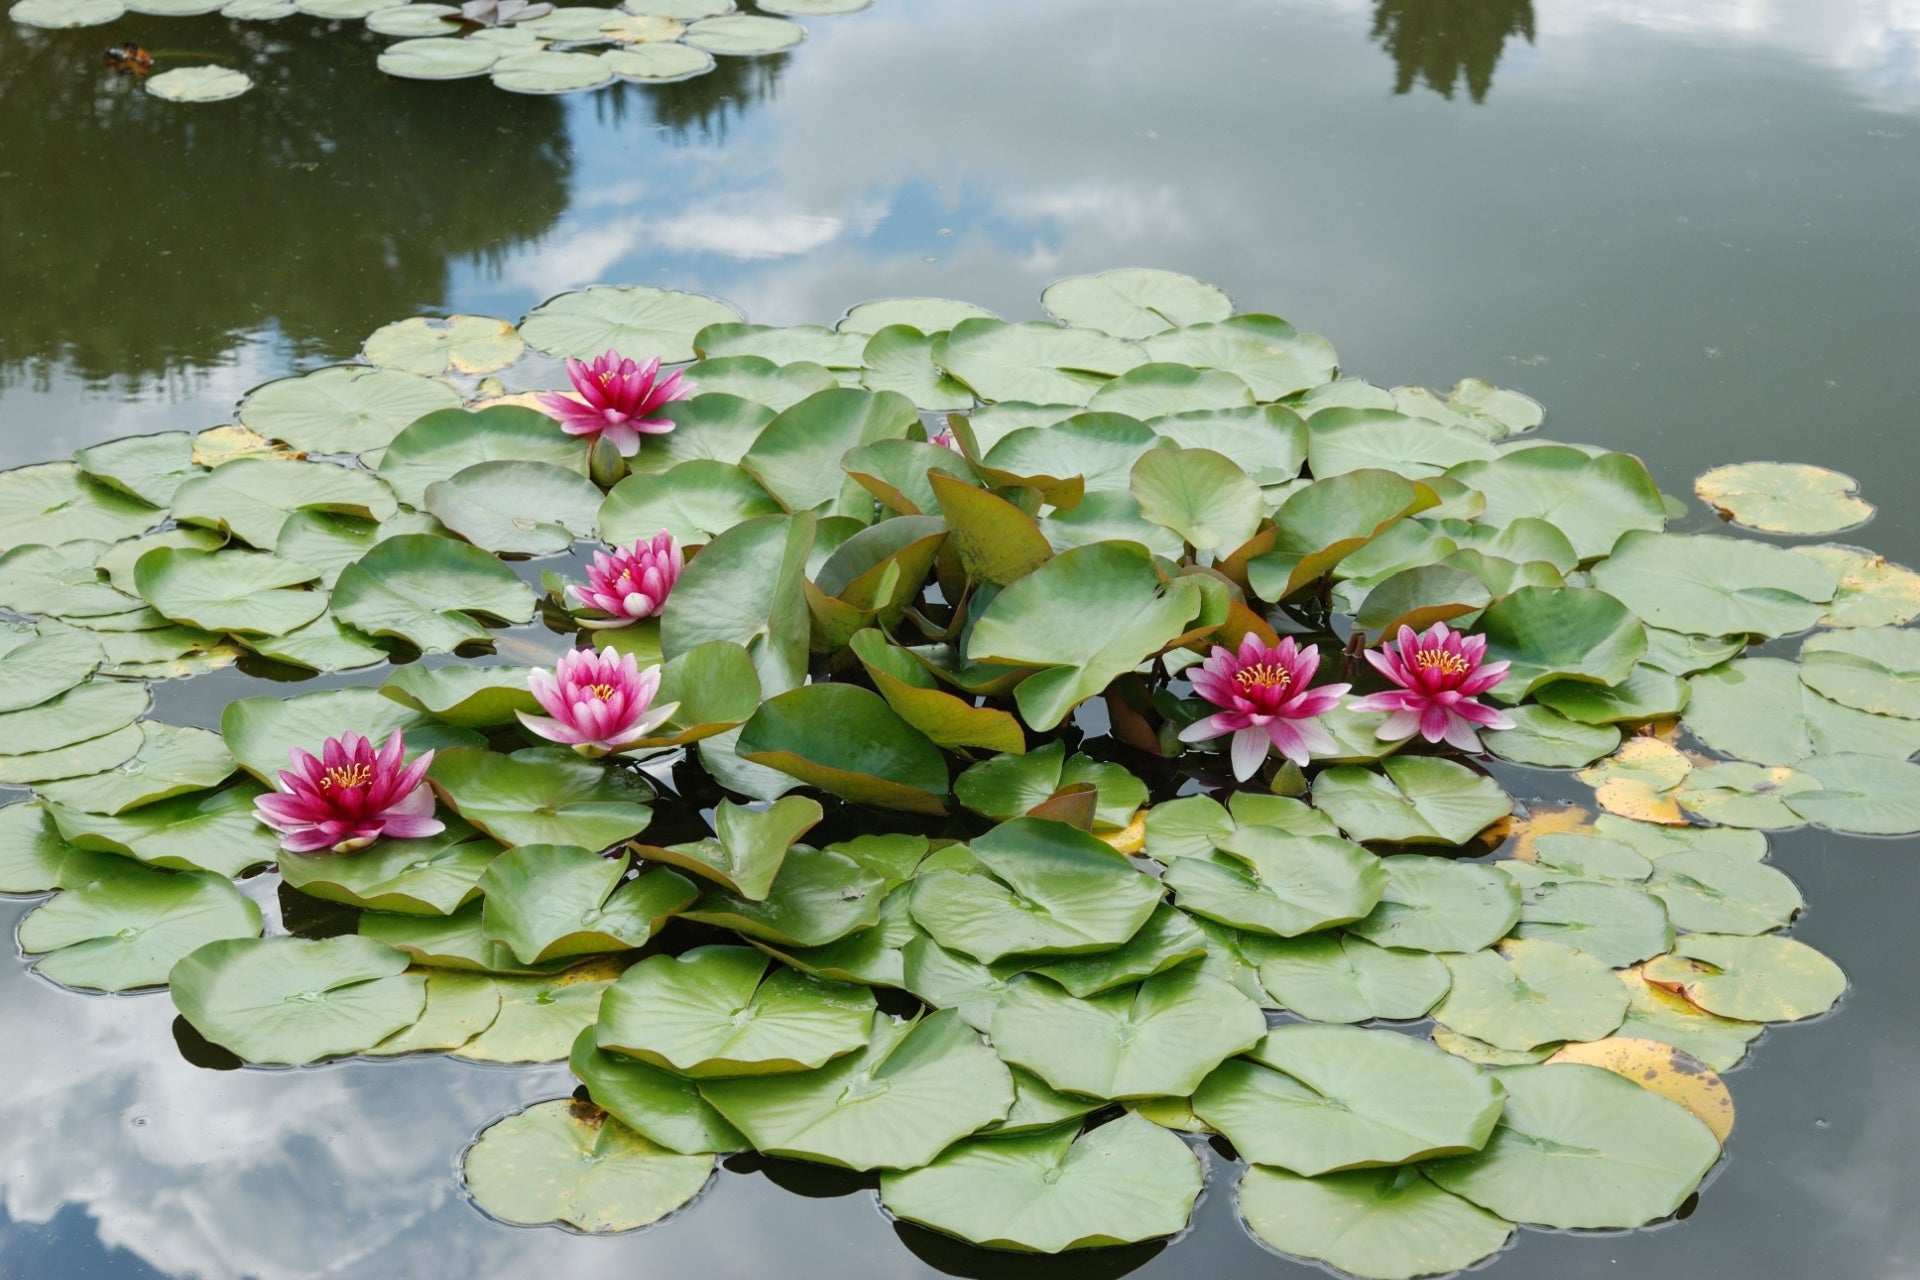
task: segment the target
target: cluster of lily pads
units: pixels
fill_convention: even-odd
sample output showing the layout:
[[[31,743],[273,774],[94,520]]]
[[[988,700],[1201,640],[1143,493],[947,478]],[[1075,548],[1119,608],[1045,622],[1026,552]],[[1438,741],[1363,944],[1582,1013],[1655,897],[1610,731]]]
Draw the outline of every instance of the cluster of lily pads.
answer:
[[[660,289],[598,286],[550,299],[516,325],[479,316],[400,320],[368,338],[362,360],[263,385],[225,426],[116,441],[1,475],[0,781],[35,793],[0,813],[0,892],[49,893],[18,934],[38,973],[77,990],[168,988],[195,1035],[248,1064],[437,1052],[484,1063],[569,1061],[582,1089],[494,1123],[462,1158],[468,1192],[497,1219],[611,1232],[653,1223],[696,1198],[722,1156],[746,1150],[873,1173],[889,1214],[992,1248],[1055,1252],[1177,1234],[1206,1181],[1208,1139],[1240,1155],[1239,1213],[1270,1247],[1379,1280],[1454,1271],[1502,1249],[1517,1225],[1628,1229],[1678,1212],[1719,1157],[1734,1112],[1721,1078],[1766,1026],[1825,1013],[1847,985],[1834,962],[1786,935],[1803,898],[1767,860],[1766,829],[1920,832],[1920,576],[1858,548],[1667,531],[1685,512],[1631,455],[1538,439],[1539,405],[1475,379],[1444,394],[1341,377],[1331,345],[1185,276],[1131,269],[1059,281],[1042,295],[1052,321],[1008,322],[963,302],[913,297],[857,305],[835,327],[750,325],[722,301]],[[1762,464],[1703,476],[1700,492],[1733,521],[1805,534],[1853,526],[1869,515],[1843,476]],[[213,731],[151,721],[147,683],[236,665],[266,675],[367,671],[352,687],[239,698]],[[1451,708],[1484,699],[1484,756],[1394,708],[1419,667],[1402,627],[1427,632]],[[1526,800],[1537,771],[1580,770],[1601,812]],[[623,377],[652,416],[618,441],[592,427]],[[556,398],[557,362],[606,354],[685,367],[573,366],[579,401]],[[1254,697],[1284,677],[1330,695],[1279,713]],[[1276,713],[1313,732],[1242,752]],[[262,937],[261,889],[276,889],[284,932]]]
[[[180,17],[216,14],[240,21],[275,21],[299,15],[334,21],[363,21],[371,32],[397,39],[378,56],[379,69],[398,78],[447,81],[487,75],[502,90],[531,94],[559,94],[599,88],[617,82],[665,83],[690,79],[713,71],[716,57],[776,54],[798,45],[807,33],[792,17],[842,14],[865,9],[872,0],[757,0],[751,12],[737,12],[734,0],[623,0],[619,7],[563,6],[519,0],[471,0],[457,5],[421,0],[14,0],[8,16],[25,25],[58,29],[107,25],[131,15]],[[172,101],[211,102],[239,96],[251,87],[251,78],[236,68],[205,65],[167,69],[147,81],[148,91]]]

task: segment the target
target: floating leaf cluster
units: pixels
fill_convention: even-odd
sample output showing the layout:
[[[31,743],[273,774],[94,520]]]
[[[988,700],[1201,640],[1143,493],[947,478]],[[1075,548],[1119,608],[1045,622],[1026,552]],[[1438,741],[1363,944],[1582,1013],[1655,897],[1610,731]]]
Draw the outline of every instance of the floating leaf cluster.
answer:
[[[547,95],[589,90],[620,82],[663,83],[687,80],[713,71],[717,58],[778,54],[799,45],[807,31],[794,17],[850,13],[866,8],[872,0],[759,0],[753,12],[737,12],[733,0],[625,0],[617,7],[556,5],[515,0],[473,0],[459,5],[413,0],[58,0],[15,0],[7,14],[15,22],[45,28],[89,27],[121,21],[128,15],[193,16],[215,13],[241,22],[277,21],[298,16],[364,23],[371,32],[395,39],[377,58],[379,70],[399,78],[435,81],[488,76],[496,87],[512,92]],[[166,70],[147,81],[147,91],[175,102],[210,102],[235,97],[251,88],[251,79],[241,71],[217,66],[191,66]]]
[[[112,442],[0,476],[1,781],[35,794],[0,812],[0,893],[53,894],[23,920],[19,943],[45,977],[80,990],[168,988],[195,1035],[252,1064],[433,1051],[491,1063],[569,1061],[582,1090],[496,1122],[463,1157],[466,1189],[495,1218],[613,1232],[652,1223],[695,1199],[722,1156],[748,1150],[873,1174],[888,1213],[991,1248],[1051,1252],[1156,1239],[1184,1228],[1217,1141],[1240,1155],[1239,1213],[1275,1249],[1379,1280],[1458,1270],[1504,1247],[1517,1225],[1630,1229],[1675,1213],[1719,1158],[1733,1106],[1720,1078],[1767,1026],[1821,1015],[1847,986],[1834,962],[1786,935],[1804,900],[1767,858],[1767,829],[1920,833],[1920,577],[1849,546],[1790,546],[1672,529],[1685,514],[1633,456],[1538,439],[1539,405],[1474,379],[1445,394],[1343,378],[1327,340],[1168,272],[1131,270],[1060,281],[1043,296],[1053,321],[1008,322],[959,301],[865,302],[831,328],[754,326],[713,298],[602,285],[552,298],[516,325],[483,317],[399,321],[368,338],[363,360],[258,387],[230,425]],[[296,750],[395,737],[430,785],[435,819],[351,852],[288,852],[254,811]],[[1219,709],[1188,676],[1220,649],[1265,655],[1283,639],[1320,655],[1316,687],[1355,686],[1317,721],[1310,759],[1242,761],[1188,730]],[[1435,624],[1484,638],[1500,724],[1471,755],[1354,705],[1386,687],[1361,651]],[[691,389],[625,459],[534,408],[567,356],[676,364]],[[641,728],[586,751],[552,742],[549,658],[578,643],[646,673]],[[215,731],[151,721],[146,684],[235,665],[256,673],[365,672],[345,688],[232,701]],[[595,600],[614,600],[621,564],[665,593],[624,617],[584,607],[575,544],[601,542]],[[245,881],[271,866],[290,933],[268,936]],[[1561,786],[1578,769],[1600,815],[1528,799]],[[1265,660],[1233,669],[1258,682],[1293,678]]]

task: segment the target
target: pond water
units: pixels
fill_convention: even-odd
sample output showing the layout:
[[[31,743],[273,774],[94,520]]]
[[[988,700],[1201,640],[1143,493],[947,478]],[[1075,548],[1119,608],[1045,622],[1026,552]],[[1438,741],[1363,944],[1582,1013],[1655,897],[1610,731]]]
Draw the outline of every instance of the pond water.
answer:
[[[1908,564],[1920,559],[1920,526],[1899,498],[1920,480],[1909,352],[1920,229],[1920,16],[1898,0],[1377,0],[1213,0],[1202,6],[1131,0],[879,0],[865,13],[810,21],[804,45],[679,85],[527,100],[475,83],[424,86],[385,79],[360,28],[299,19],[238,34],[222,20],[137,19],[72,34],[0,28],[0,461],[15,466],[130,433],[223,423],[247,388],[346,357],[381,323],[425,311],[519,315],[550,294],[598,281],[664,285],[726,296],[759,323],[824,323],[864,298],[902,294],[959,296],[1022,319],[1048,279],[1125,264],[1183,270],[1337,340],[1346,369],[1387,385],[1483,376],[1545,402],[1551,434],[1638,453],[1675,494],[1706,466],[1755,459],[1814,460],[1860,477],[1882,514],[1853,540]],[[82,999],[14,966],[0,968],[0,1275],[12,1280],[523,1274],[889,1277],[1277,1276],[1315,1271],[1265,1252],[1235,1221],[1224,1159],[1185,1239],[1052,1261],[989,1254],[882,1218],[865,1177],[742,1158],[680,1219],[631,1236],[595,1240],[489,1222],[456,1189],[453,1160],[476,1131],[510,1108],[572,1090],[566,1069],[492,1069],[439,1059],[282,1072],[207,1070],[172,1052],[174,1011],[164,995]],[[1920,1174],[1920,1099],[1908,1067],[1920,1045],[1908,846],[1806,831],[1772,836],[1774,862],[1800,882],[1810,905],[1794,935],[1836,958],[1854,985],[1833,1015],[1770,1032],[1731,1078],[1740,1124],[1696,1212],[1652,1232],[1567,1235],[1527,1230],[1488,1269],[1500,1275],[1899,1276],[1920,1272],[1911,1188]],[[160,52],[246,53],[258,86],[236,102],[181,110],[100,69],[99,47],[123,38]],[[165,718],[207,724],[236,685],[210,679],[168,692]],[[1537,795],[1539,774],[1508,770],[1509,790]],[[26,904],[0,903],[9,930]]]

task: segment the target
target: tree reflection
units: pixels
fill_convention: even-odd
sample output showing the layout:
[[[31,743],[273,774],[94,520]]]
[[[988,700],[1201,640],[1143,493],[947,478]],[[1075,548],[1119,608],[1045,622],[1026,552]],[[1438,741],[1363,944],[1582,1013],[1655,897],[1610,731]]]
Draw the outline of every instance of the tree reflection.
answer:
[[[304,354],[343,358],[373,326],[441,303],[456,258],[493,258],[551,228],[567,206],[570,165],[561,103],[501,93],[485,81],[422,85],[389,79],[372,66],[381,41],[356,23],[152,19],[130,15],[110,27],[47,33],[0,21],[0,299],[0,385],[55,359],[89,379],[161,377],[220,359],[246,334],[274,325]],[[163,67],[215,62],[248,70],[256,88],[233,101],[203,105],[165,103],[100,65],[103,47],[128,38],[148,46]]]
[[[1450,100],[1462,78],[1474,103],[1483,102],[1491,87],[1494,71],[1508,36],[1521,35],[1531,44],[1535,33],[1532,0],[1376,0],[1372,35],[1396,61],[1395,94],[1407,94],[1418,80]]]
[[[687,80],[655,85],[622,82],[595,93],[591,101],[600,119],[619,126],[638,114],[663,127],[677,145],[693,140],[718,144],[725,142],[731,125],[751,107],[775,99],[790,54],[782,53],[755,57],[719,57],[711,71]]]

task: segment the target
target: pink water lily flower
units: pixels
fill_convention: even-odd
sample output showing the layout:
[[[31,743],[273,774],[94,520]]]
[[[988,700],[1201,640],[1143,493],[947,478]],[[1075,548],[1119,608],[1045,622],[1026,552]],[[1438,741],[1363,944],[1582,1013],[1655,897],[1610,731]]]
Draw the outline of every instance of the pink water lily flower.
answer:
[[[1180,734],[1183,741],[1194,742],[1232,734],[1231,759],[1235,778],[1243,782],[1256,772],[1271,748],[1298,765],[1306,765],[1314,751],[1331,751],[1337,745],[1316,719],[1332,709],[1351,685],[1337,684],[1308,688],[1320,662],[1316,646],[1298,647],[1292,636],[1271,648],[1249,633],[1237,652],[1215,645],[1209,658],[1189,677],[1197,693],[1222,710],[1191,725]]]
[[[642,434],[663,434],[673,430],[673,421],[659,413],[666,404],[692,396],[693,388],[678,372],[659,378],[660,359],[636,362],[610,350],[589,364],[570,357],[565,364],[577,396],[553,392],[540,394],[540,402],[568,434],[608,440],[624,458],[637,454]]]
[[[638,542],[629,549],[615,549],[612,553],[596,552],[587,571],[587,584],[568,588],[579,605],[606,614],[606,618],[580,619],[582,625],[591,628],[618,628],[659,614],[684,565],[683,553],[670,533],[663,530],[649,541]]]
[[[361,850],[383,836],[398,839],[418,838],[442,833],[445,824],[435,818],[435,797],[423,779],[435,753],[428,750],[410,764],[404,763],[405,749],[402,732],[396,729],[377,752],[366,737],[350,732],[325,741],[319,758],[296,746],[289,751],[293,769],[279,772],[279,789],[255,798],[256,817],[281,834],[281,847],[292,853],[310,853],[325,849],[341,854]]]
[[[1352,704],[1355,710],[1392,712],[1377,732],[1379,739],[1392,740],[1418,734],[1428,742],[1444,741],[1464,751],[1480,751],[1479,729],[1511,729],[1515,723],[1503,712],[1480,703],[1476,698],[1499,685],[1505,678],[1509,662],[1484,663],[1487,638],[1454,632],[1443,623],[1435,623],[1423,636],[1402,625],[1395,642],[1384,643],[1379,651],[1366,651],[1366,659],[1398,688],[1359,699]]]
[[[562,656],[551,672],[538,668],[529,673],[528,687],[548,716],[516,712],[524,726],[541,737],[569,746],[583,756],[596,757],[628,749],[653,733],[677,709],[678,703],[652,707],[662,675],[658,665],[640,671],[633,655],[612,650],[576,649]]]

